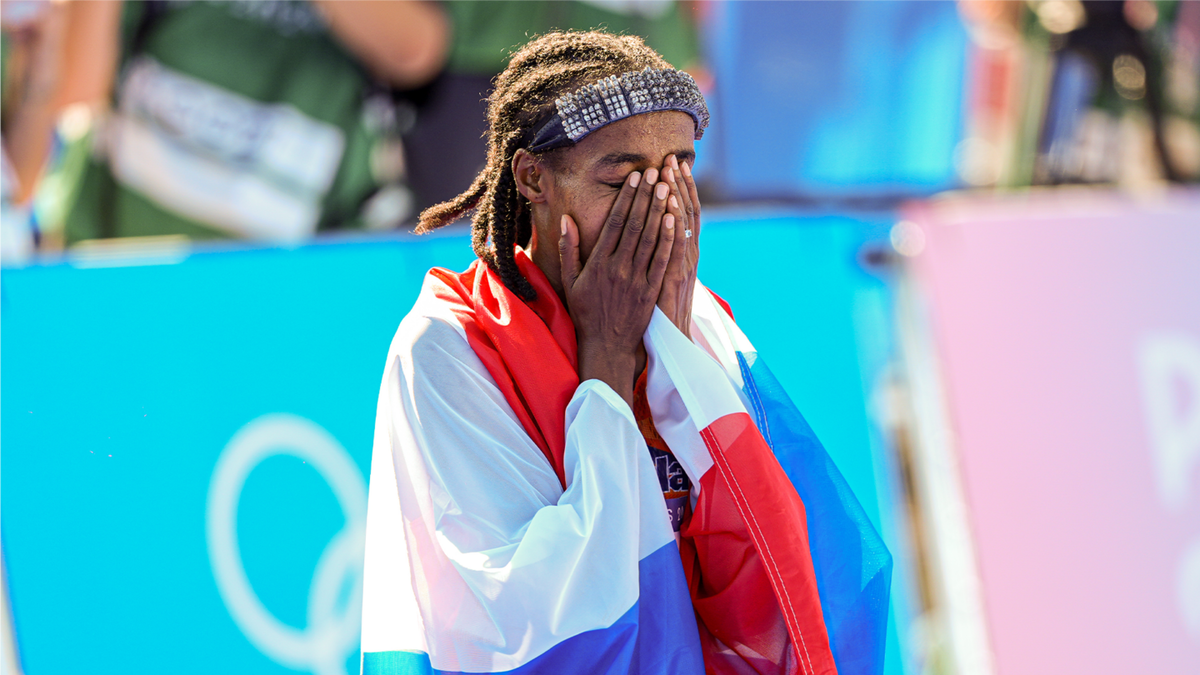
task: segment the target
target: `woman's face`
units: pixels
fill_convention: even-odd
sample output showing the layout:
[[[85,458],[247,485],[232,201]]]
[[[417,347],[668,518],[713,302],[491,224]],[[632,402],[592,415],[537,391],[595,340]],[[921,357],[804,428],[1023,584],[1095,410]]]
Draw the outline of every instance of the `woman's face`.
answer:
[[[679,162],[693,163],[695,156],[694,144],[695,124],[690,115],[674,110],[632,116],[597,130],[557,157],[543,163],[547,180],[542,181],[544,202],[534,204],[534,236],[531,245],[531,257],[557,287],[559,279],[558,243],[562,214],[571,215],[580,230],[581,258],[586,263],[619,191],[631,171],[663,170],[665,158],[674,153]]]

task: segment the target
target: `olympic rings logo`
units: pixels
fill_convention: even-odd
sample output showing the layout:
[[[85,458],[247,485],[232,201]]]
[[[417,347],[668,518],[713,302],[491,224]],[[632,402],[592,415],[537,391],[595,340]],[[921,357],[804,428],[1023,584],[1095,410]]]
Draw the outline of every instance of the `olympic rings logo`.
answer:
[[[231,438],[217,462],[208,492],[206,529],[209,554],[218,590],[236,624],[259,650],[282,666],[323,675],[345,675],[345,661],[358,646],[361,624],[363,550],[367,499],[362,474],[341,445],[324,429],[306,418],[285,414],[267,414],[248,423]],[[237,537],[236,518],[241,491],[250,472],[263,461],[278,454],[299,457],[317,470],[332,488],[347,521],[342,530],[332,538],[319,559],[309,591],[306,628],[301,630],[283,623],[264,606],[252,588],[243,566]],[[336,605],[345,580],[351,580],[350,599],[340,611]]]

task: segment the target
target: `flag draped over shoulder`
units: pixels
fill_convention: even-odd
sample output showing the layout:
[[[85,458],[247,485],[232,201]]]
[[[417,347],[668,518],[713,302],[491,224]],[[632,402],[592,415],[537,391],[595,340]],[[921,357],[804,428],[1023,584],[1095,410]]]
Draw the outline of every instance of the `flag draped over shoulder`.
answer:
[[[364,587],[363,674],[439,672],[865,674],[882,672],[891,558],[832,461],[715,294],[697,287],[690,341],[657,309],[647,332],[646,396],[656,430],[691,480],[691,502],[677,536],[672,533],[650,455],[628,405],[599,381],[578,382],[574,325],[545,276],[521,251],[517,263],[539,294],[535,302],[522,302],[482,263],[461,274],[435,269],[393,343],[381,393],[372,466]]]

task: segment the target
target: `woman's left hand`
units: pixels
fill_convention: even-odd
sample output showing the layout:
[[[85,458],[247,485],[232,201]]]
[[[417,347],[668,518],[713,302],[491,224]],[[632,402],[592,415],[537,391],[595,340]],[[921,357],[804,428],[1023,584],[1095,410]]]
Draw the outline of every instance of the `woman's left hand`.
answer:
[[[670,186],[667,211],[675,215],[677,235],[660,293],[657,305],[690,340],[691,313],[693,293],[696,283],[699,252],[700,218],[700,204],[690,165],[685,162],[680,163],[675,155],[669,155],[664,165],[661,178]]]

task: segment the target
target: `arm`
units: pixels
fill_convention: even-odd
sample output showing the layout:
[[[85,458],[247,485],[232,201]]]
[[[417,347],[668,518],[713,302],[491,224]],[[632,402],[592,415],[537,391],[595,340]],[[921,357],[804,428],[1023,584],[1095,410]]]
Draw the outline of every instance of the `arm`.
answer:
[[[4,123],[4,147],[17,178],[18,188],[15,201],[24,202],[31,198],[44,165],[48,157],[57,113],[54,102],[61,78],[63,41],[66,8],[52,3],[42,11],[41,15],[27,24],[15,28],[10,33],[14,42],[13,57],[8,66],[17,72],[11,73],[18,84],[12,101],[7,101]]]
[[[397,337],[381,393],[368,520],[363,639],[364,653],[405,649],[427,651],[435,669],[455,671],[509,670],[539,658],[554,658],[553,648],[587,632],[603,631],[626,620],[639,596],[640,560],[673,542],[654,468],[628,406],[606,384],[593,380],[582,383],[567,409],[565,461],[569,487],[564,492],[540,450],[530,440],[485,369],[451,319],[409,317]],[[402,623],[394,608],[419,607],[420,623],[407,636],[380,627]],[[387,580],[411,562],[410,582],[383,594]],[[377,499],[393,478],[396,498],[382,504],[403,515],[388,517]],[[398,562],[383,562],[378,553],[389,552]]]
[[[400,88],[412,88],[425,84],[440,72],[448,52],[451,28],[444,11],[437,3],[422,1],[384,2],[373,0],[313,0],[334,33],[376,76]]]
[[[449,24],[442,9],[436,3],[415,1],[391,2],[353,0],[313,0],[336,36],[378,76],[398,86],[417,86],[431,79],[443,65],[450,35]],[[104,100],[110,93],[116,71],[120,39],[121,0],[86,0],[66,4],[66,43],[61,84],[56,104],[61,108],[74,103],[92,103]]]
[[[91,104],[106,103],[111,92],[116,73],[120,47],[120,26],[123,3],[119,0],[77,0],[66,5],[68,11],[62,80],[56,104],[61,108],[78,103]]]

